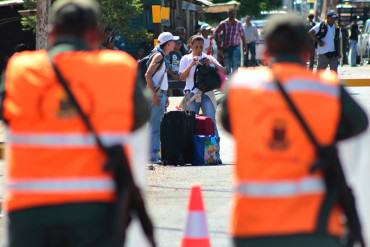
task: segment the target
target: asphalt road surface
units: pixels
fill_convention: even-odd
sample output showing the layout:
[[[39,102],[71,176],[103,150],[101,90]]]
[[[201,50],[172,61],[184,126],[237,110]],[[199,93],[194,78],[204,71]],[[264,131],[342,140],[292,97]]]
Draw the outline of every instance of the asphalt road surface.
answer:
[[[217,166],[178,167],[172,166],[161,166],[157,165],[152,169],[146,169],[147,183],[145,190],[149,210],[154,222],[158,241],[160,247],[170,247],[179,246],[182,237],[185,224],[189,194],[192,185],[201,185],[207,216],[208,227],[212,246],[217,247],[229,247],[231,244],[228,234],[228,225],[230,213],[232,192],[232,172],[234,161],[234,146],[232,138],[222,130],[219,123],[219,128],[221,139],[221,157],[224,164]],[[352,94],[370,113],[370,87],[362,87],[360,88],[349,88]],[[3,194],[4,174],[4,169],[3,162],[0,162],[0,201]],[[0,217],[0,241],[4,237],[3,233],[4,219]],[[180,98],[171,98],[171,107],[174,108]],[[370,198],[368,197],[361,202],[363,208],[370,203]],[[362,171],[365,176],[363,180],[367,179],[368,175]],[[362,185],[362,188],[366,191],[367,186]],[[370,232],[367,228],[367,235],[369,238]],[[357,176],[361,171],[357,168]],[[347,69],[346,74],[350,73]]]

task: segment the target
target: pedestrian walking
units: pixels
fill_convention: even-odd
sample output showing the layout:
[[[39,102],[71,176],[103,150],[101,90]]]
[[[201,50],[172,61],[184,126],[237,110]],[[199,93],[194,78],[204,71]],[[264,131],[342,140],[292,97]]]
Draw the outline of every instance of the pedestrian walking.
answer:
[[[309,33],[313,40],[318,44],[317,48],[318,60],[318,65],[317,70],[325,70],[329,65],[330,69],[337,72],[339,61],[340,53],[340,28],[336,24],[337,15],[333,11],[329,11],[327,15],[327,21],[319,23],[310,30]]]
[[[213,43],[215,42],[213,38],[213,36],[210,36],[210,32],[212,28],[211,26],[207,24],[202,24],[200,28],[201,34],[204,40],[203,54],[204,53],[206,53],[208,55],[212,55],[213,53]]]
[[[305,28],[305,24],[300,17],[289,14],[282,16],[276,16],[269,20],[264,30],[266,45],[265,56],[270,66],[254,69],[242,68],[231,78],[221,114],[221,120],[225,129],[233,135],[236,145],[235,188],[234,203],[231,222],[231,230],[234,246],[263,247],[310,247],[314,246],[329,247],[337,247],[342,246],[340,239],[344,235],[343,212],[346,213],[347,221],[352,221],[347,212],[355,212],[353,207],[348,210],[343,205],[340,178],[337,174],[337,160],[333,158],[336,142],[356,135],[364,131],[368,125],[368,120],[365,112],[352,98],[338,80],[336,73],[329,71],[321,71],[315,74],[306,69],[305,63],[310,55],[310,40]],[[355,232],[350,236],[361,236],[361,231]],[[327,154],[323,146],[332,153]],[[324,151],[328,156],[321,156]]]
[[[165,56],[174,50],[175,46],[175,42],[179,40],[179,36],[174,36],[169,32],[162,32],[158,37],[159,46],[155,49],[158,51],[153,57],[151,61],[145,74],[148,89],[150,90],[152,97],[152,104],[150,118],[150,130],[151,134],[150,159],[151,162],[157,164],[161,163],[160,154],[159,156],[160,148],[160,124],[166,110],[166,108],[169,104],[167,93],[168,89],[168,76],[165,61],[164,63]]]
[[[313,41],[312,42],[311,55],[309,59],[309,69],[312,70],[313,70],[315,62],[316,52],[317,43]],[[313,28],[317,25],[316,24],[314,20],[315,17],[314,14],[309,14],[307,18],[307,25],[306,23],[307,28],[307,32],[308,32]]]
[[[354,18],[351,23],[350,28],[349,45],[350,47],[348,59],[351,67],[355,67],[357,63],[357,46],[359,34],[360,32],[357,23],[357,18]]]
[[[169,53],[168,56],[169,66],[167,70],[169,78],[172,80],[179,80],[179,66],[182,55],[180,51],[182,43],[181,41],[177,40],[175,46],[174,50]]]
[[[210,42],[212,45],[212,54],[207,54],[210,55],[211,55],[218,60],[220,64],[224,64],[223,63],[222,61],[218,59],[218,51],[217,44],[214,33],[215,29],[216,28],[211,28],[210,32],[210,36],[211,42]]]
[[[99,5],[93,0],[57,0],[52,6],[50,16],[49,50],[26,51],[15,54],[10,60],[5,75],[5,90],[1,94],[1,115],[8,131],[6,146],[6,187],[3,208],[7,216],[7,247],[88,246],[123,246],[124,227],[116,229],[116,225],[125,225],[134,212],[123,212],[119,210],[123,206],[134,205],[129,197],[131,194],[120,181],[130,181],[110,165],[118,164],[117,168],[130,171],[128,164],[124,162],[128,157],[123,151],[127,139],[147,122],[149,111],[149,106],[137,79],[137,62],[128,54],[120,51],[106,50],[99,50],[101,41]],[[122,162],[118,162],[106,153],[114,148],[115,152]],[[74,101],[68,92],[74,95]],[[124,220],[122,213],[126,215]]]
[[[186,82],[184,91],[187,98],[190,99],[196,96],[196,99],[191,102],[186,102],[186,104],[190,104],[186,109],[194,112],[198,114],[201,108],[204,115],[211,118],[213,120],[215,128],[215,135],[219,137],[216,124],[216,116],[215,118],[217,104],[215,100],[214,92],[212,91],[208,92],[204,94],[194,87],[194,75],[196,68],[200,63],[207,64],[214,66],[218,69],[224,72],[226,71],[219,62],[213,57],[203,52],[204,41],[202,36],[194,35],[191,40],[191,47],[192,53],[187,55],[183,56],[180,62],[180,80],[185,80]]]
[[[176,29],[175,34],[180,37],[181,47],[180,52],[181,50],[182,55],[185,55],[189,53],[189,49],[187,45],[186,33],[186,29],[183,27],[176,27]]]
[[[256,41],[259,39],[258,30],[256,26],[252,24],[252,17],[250,16],[246,16],[244,25],[243,26],[245,32],[246,42],[246,47],[244,63],[245,66],[257,66],[256,57]],[[249,56],[250,54],[250,58],[249,60]]]
[[[228,73],[234,72],[240,67],[241,61],[241,52],[240,43],[242,40],[243,48],[244,50],[246,47],[246,43],[244,30],[241,22],[236,19],[236,11],[231,9],[228,13],[228,18],[223,21],[221,21],[215,30],[215,36],[218,48],[219,51],[223,50],[224,59],[224,63]]]

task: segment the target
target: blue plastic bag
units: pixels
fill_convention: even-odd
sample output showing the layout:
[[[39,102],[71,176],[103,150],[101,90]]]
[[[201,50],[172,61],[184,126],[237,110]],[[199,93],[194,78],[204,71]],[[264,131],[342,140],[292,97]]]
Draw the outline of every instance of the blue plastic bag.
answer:
[[[196,135],[193,137],[194,143],[194,148],[193,165],[216,165],[220,163],[219,150],[219,144],[220,138],[213,135],[208,136],[200,135]]]

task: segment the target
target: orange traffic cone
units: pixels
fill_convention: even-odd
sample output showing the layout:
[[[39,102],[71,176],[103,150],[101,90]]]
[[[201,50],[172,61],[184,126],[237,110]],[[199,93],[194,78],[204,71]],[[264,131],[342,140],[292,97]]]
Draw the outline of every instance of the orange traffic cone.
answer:
[[[185,231],[184,236],[182,240],[181,247],[211,247],[210,243],[206,219],[206,215],[204,209],[201,192],[200,186],[193,186],[191,190],[190,200],[188,207],[188,213]]]

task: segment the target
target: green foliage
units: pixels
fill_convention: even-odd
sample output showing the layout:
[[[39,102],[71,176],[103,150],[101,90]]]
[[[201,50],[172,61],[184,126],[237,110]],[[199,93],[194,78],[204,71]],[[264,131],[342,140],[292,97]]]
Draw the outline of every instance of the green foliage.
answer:
[[[98,0],[101,6],[104,24],[112,27],[116,31],[122,34],[125,39],[129,42],[135,42],[135,40],[140,40],[145,38],[145,31],[143,27],[133,26],[133,20],[139,18],[143,12],[143,8],[142,4],[140,0]]]
[[[282,5],[282,0],[262,0],[258,1],[252,0],[241,0],[241,3],[239,13],[240,16],[250,15],[256,17],[260,17],[261,15],[261,11],[275,10],[281,7]]]
[[[238,18],[245,17],[243,16],[250,15],[254,17],[257,18],[261,17],[261,11],[265,11],[279,9],[282,5],[282,0],[237,0],[241,2],[239,10],[238,9],[237,13]],[[223,14],[207,14],[206,16],[208,21],[212,23],[217,23],[222,20],[228,17],[226,13],[221,13]],[[227,2],[227,0],[213,0],[213,3],[222,3]]]
[[[31,15],[29,16],[21,17],[21,21],[22,29],[25,30],[31,30],[34,32],[35,32],[36,22],[36,17],[35,15]],[[25,10],[32,10],[36,9],[36,0],[24,0],[24,4],[23,5]]]
[[[145,33],[144,29],[136,26],[130,25],[130,22],[136,18],[140,17],[143,11],[142,4],[140,0],[98,0],[101,6],[102,16],[104,24],[102,25],[107,25],[111,26],[115,30],[119,32],[123,35],[126,40],[131,41],[145,37]],[[30,16],[28,17],[21,17],[21,23],[24,30],[35,30],[36,24],[36,16]],[[36,0],[24,0],[24,9],[36,9]]]

